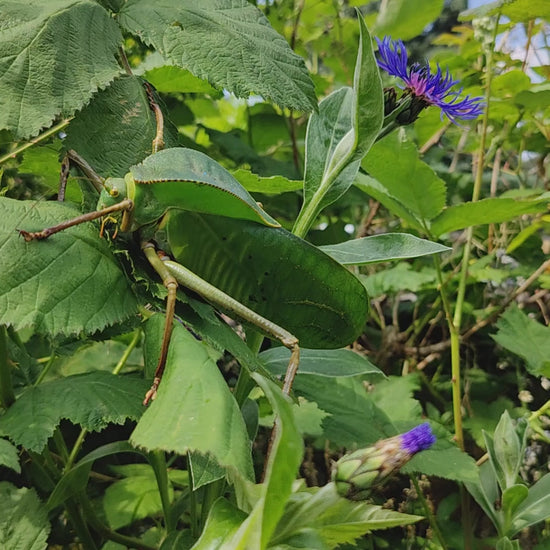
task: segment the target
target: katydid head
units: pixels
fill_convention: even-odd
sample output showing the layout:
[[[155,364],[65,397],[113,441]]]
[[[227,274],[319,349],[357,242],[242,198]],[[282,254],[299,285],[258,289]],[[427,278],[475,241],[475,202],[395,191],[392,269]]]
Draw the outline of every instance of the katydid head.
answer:
[[[124,201],[129,202],[133,201],[135,193],[135,185],[131,174],[127,174],[125,178],[108,178],[103,182],[97,206],[97,210],[102,210],[119,204]],[[129,209],[124,209],[123,212],[122,222],[120,228],[123,231],[129,231],[132,221]]]

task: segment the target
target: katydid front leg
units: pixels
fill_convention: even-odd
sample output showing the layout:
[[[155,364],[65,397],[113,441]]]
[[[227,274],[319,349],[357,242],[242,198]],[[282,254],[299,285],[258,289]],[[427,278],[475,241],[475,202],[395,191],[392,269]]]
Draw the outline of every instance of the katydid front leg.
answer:
[[[134,202],[130,199],[125,199],[120,202],[103,209],[87,213],[76,217],[70,220],[67,220],[56,225],[36,232],[30,232],[23,230],[18,230],[20,235],[24,237],[25,241],[29,242],[33,240],[40,240],[45,239],[54,234],[73,226],[77,225],[103,217],[115,212],[123,211],[130,212],[133,208]]]
[[[291,355],[283,383],[283,392],[288,395],[292,388],[293,382],[299,366],[299,343],[297,338],[283,328],[258,314],[180,264],[167,259],[162,261],[171,275],[183,286],[201,295],[205,300],[226,310],[233,313],[238,317],[258,327],[264,332],[278,340],[291,351]]]

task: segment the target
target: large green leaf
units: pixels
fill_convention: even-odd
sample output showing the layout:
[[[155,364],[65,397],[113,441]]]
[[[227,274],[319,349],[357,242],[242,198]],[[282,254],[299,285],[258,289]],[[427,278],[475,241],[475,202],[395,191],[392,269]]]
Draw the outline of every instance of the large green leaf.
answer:
[[[40,230],[74,217],[81,213],[73,207],[62,203],[21,201],[0,197],[0,256],[0,324],[12,325],[17,329],[30,326],[37,332],[68,335],[83,331],[91,333],[125,319],[137,311],[137,303],[128,280],[105,240],[99,238],[97,229],[90,223],[79,225],[54,235],[43,241],[26,242],[17,233],[17,229],[32,231]]]
[[[399,259],[412,258],[439,253],[451,250],[450,248],[428,240],[418,238],[413,235],[402,233],[386,233],[352,240],[332,245],[320,246],[322,250],[343,265],[361,265]]]
[[[195,150],[186,148],[172,148],[162,150],[149,156],[139,164],[131,167],[130,171],[136,184],[135,207],[135,219],[138,224],[150,223],[161,217],[166,210],[172,208],[199,212],[249,220],[278,228],[279,223],[268,215],[230,173],[218,163],[205,154]]]
[[[121,70],[116,59],[117,50],[122,43],[122,36],[120,30],[107,11],[91,0],[20,0],[2,2],[1,11],[0,36],[0,128],[10,129],[16,137],[23,138],[36,134],[42,127],[47,126],[58,116],[69,116],[86,104],[97,90],[106,86]]]
[[[244,422],[238,406],[225,381],[204,345],[199,342],[180,325],[176,324],[173,329],[166,365],[166,370],[156,398],[148,408],[129,439],[134,445],[151,450],[161,449],[182,454],[193,451],[209,455],[222,467],[235,469],[243,478],[253,479],[250,443]],[[164,319],[160,314],[148,320],[146,327],[147,346],[159,349]]]
[[[66,419],[91,431],[101,430],[110,423],[122,424],[127,419],[137,420],[144,411],[141,403],[148,386],[144,380],[132,377],[122,377],[103,372],[96,372],[87,374],[71,376],[49,382],[27,389],[0,419],[0,434],[7,436],[15,443],[32,451],[41,452],[48,440],[62,419]]]
[[[88,162],[101,177],[123,177],[132,165],[141,161],[152,153],[152,142],[156,133],[156,119],[150,107],[143,82],[140,78],[126,75],[115,80],[107,89],[100,91],[84,109],[76,115],[67,128],[67,135],[64,141],[64,150],[74,149]],[[177,145],[177,134],[165,121],[164,139],[168,148]]]
[[[518,200],[511,198],[489,198],[478,201],[459,204],[447,207],[431,222],[430,231],[436,237],[445,233],[462,229],[470,226],[504,222],[525,214],[533,214],[547,211],[550,196],[544,195],[531,199]]]
[[[240,97],[245,97],[252,92],[259,94],[281,106],[309,112],[315,108],[314,87],[302,59],[292,51],[285,39],[274,30],[260,10],[245,0],[203,0],[199,3],[192,0],[159,0],[153,3],[148,0],[129,0],[118,15],[121,26],[136,34],[146,43],[153,46],[169,61],[191,71],[195,76],[207,80],[215,86],[226,88]]]
[[[545,326],[530,318],[513,305],[502,315],[496,325],[498,332],[492,335],[493,339],[503,347],[525,359],[527,368],[534,376],[550,376],[550,328]]]
[[[344,346],[355,340],[363,329],[368,309],[368,298],[362,284],[349,271],[312,245],[281,228],[271,228],[252,222],[186,212],[180,212],[169,217],[168,237],[172,253],[178,262],[256,313],[273,322],[295,335],[303,346],[311,348],[336,348]],[[253,323],[252,319],[243,319]]]
[[[407,139],[404,133],[398,132],[388,136],[374,145],[362,163],[362,167],[385,187],[391,196],[401,203],[407,210],[421,221],[425,222],[434,218],[440,213],[445,205],[445,183],[435,173],[432,168],[420,159],[415,144]]]
[[[47,540],[50,530],[50,526],[45,508],[38,498],[34,489],[18,488],[7,482],[0,482],[0,547],[4,549],[41,550],[48,548]]]

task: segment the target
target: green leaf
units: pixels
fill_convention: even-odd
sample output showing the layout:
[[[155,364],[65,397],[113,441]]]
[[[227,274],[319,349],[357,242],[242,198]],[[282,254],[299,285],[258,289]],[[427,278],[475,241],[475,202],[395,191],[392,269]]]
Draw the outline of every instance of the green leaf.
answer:
[[[490,458],[500,483],[503,493],[507,488],[517,484],[519,471],[524,455],[524,441],[521,440],[509,415],[508,411],[504,411],[491,439],[484,433]],[[523,434],[525,437],[525,427],[523,427]]]
[[[445,197],[446,189],[444,181],[439,178],[431,167],[420,159],[415,144],[407,139],[405,134],[400,131],[385,137],[374,145],[362,163],[362,167],[373,177],[385,187],[388,193],[420,221],[425,222],[434,218],[440,213],[445,205]]]
[[[143,518],[158,515],[162,508],[162,504],[156,478],[153,470],[148,464],[134,464],[132,470],[127,476],[113,483],[106,489],[102,500],[103,508],[107,522],[111,528],[117,530]],[[169,483],[169,499],[173,499],[173,489]]]
[[[238,407],[221,374],[204,345],[199,342],[177,323],[173,329],[164,376],[159,388],[157,397],[145,412],[130,438],[132,444],[150,450],[160,449],[182,454],[193,451],[209,455],[222,467],[235,469],[243,478],[252,479],[253,475],[249,441],[244,422]],[[149,319],[146,325],[146,340],[157,343],[159,350],[164,320],[163,316],[159,315]]]
[[[507,525],[509,525],[515,512],[518,507],[528,496],[528,486],[520,484],[510,486],[503,491],[502,496],[502,509],[506,518]]]
[[[196,76],[220,88],[226,88],[239,97],[245,97],[252,91],[281,106],[304,111],[311,111],[316,107],[314,87],[302,59],[292,51],[285,39],[274,30],[260,10],[245,0],[203,0],[198,4],[191,0],[159,0],[153,4],[147,0],[129,0],[118,15],[120,24],[160,52],[167,60],[187,69]]]
[[[407,40],[415,37],[421,34],[424,29],[431,23],[436,20],[441,13],[444,4],[443,0],[431,0],[429,3],[424,0],[389,0],[381,5],[375,25],[375,32],[377,36],[389,35],[396,39]]]
[[[353,502],[338,495],[334,483],[330,482],[322,488],[313,488],[293,494],[278,527],[273,542],[284,548],[301,533],[316,532],[320,535],[327,548],[335,548],[341,544],[350,543],[371,530],[388,528],[410,524],[420,520],[421,516],[403,514],[362,502]]]
[[[497,542],[495,549],[498,550],[521,550],[520,543],[520,541],[516,540],[511,541],[508,537],[504,537],[500,539]]]
[[[189,71],[173,65],[167,64],[149,69],[144,72],[144,78],[153,85],[158,92],[165,93],[172,93],[176,92],[185,93],[202,93],[216,96],[220,93],[206,81],[196,77]]]
[[[203,153],[192,149],[178,147],[162,150],[149,156],[139,164],[131,167],[130,171],[136,184],[136,193],[135,197],[136,209],[135,213],[136,223],[150,223],[161,217],[167,209],[172,208],[212,214],[253,221],[277,228],[279,223],[266,213],[230,173],[218,163]]]
[[[32,451],[41,452],[61,420],[66,419],[91,431],[97,431],[104,428],[110,423],[123,424],[128,418],[136,420],[141,416],[143,409],[141,403],[148,384],[141,379],[117,376],[102,371],[89,374],[77,375],[49,382],[27,389],[0,419],[0,434],[8,436],[15,443]]]
[[[533,214],[546,211],[549,197],[545,194],[535,199],[523,200],[517,200],[510,198],[488,198],[473,202],[464,203],[447,207],[431,222],[430,231],[435,237],[471,226],[508,221],[525,214]]]
[[[412,258],[439,253],[451,250],[451,248],[404,233],[386,233],[352,240],[332,245],[318,247],[343,265],[362,265],[399,259]]]
[[[42,202],[20,201],[0,197],[0,205],[2,212],[0,219],[0,253],[2,257],[0,264],[0,324],[12,325],[16,330],[31,326],[36,332],[68,335],[84,331],[90,333],[124,320],[137,311],[137,302],[126,276],[105,240],[99,238],[97,229],[90,223],[82,224],[56,234],[43,241],[24,242],[15,229],[40,230],[79,215],[79,211],[69,205],[55,202]]]
[[[101,177],[124,177],[131,165],[139,162],[152,153],[152,142],[156,133],[156,120],[152,110],[141,78],[126,75],[116,79],[108,88],[97,93],[89,104],[70,122],[64,142],[64,150],[75,149]],[[165,122],[164,136],[167,148],[177,145],[177,131]]]
[[[550,474],[546,474],[542,478],[529,488],[528,495],[518,507],[515,512],[510,530],[507,534],[511,536],[523,529],[546,519],[550,518]]]
[[[383,122],[383,92],[377,63],[372,48],[372,42],[363,18],[359,15],[360,35],[359,48],[355,68],[353,88],[345,87],[333,92],[320,103],[319,112],[312,115],[308,123],[306,138],[306,150],[304,184],[304,201],[294,229],[295,233],[301,236],[305,235],[318,213],[325,207],[335,201],[348,190],[357,174],[361,160],[371,147],[377,137]]]
[[[21,473],[21,468],[19,462],[19,454],[17,448],[5,439],[0,439],[0,465],[10,469],[18,473]]]
[[[391,212],[397,215],[411,227],[424,233],[425,229],[416,217],[410,212],[408,208],[404,205],[381,183],[374,178],[365,174],[360,171],[357,175],[354,184],[356,187],[383,205]]]
[[[530,318],[516,306],[510,306],[500,318],[496,325],[498,332],[490,336],[504,348],[521,357],[525,360],[528,371],[535,376],[550,376],[550,328],[545,326]]]
[[[545,0],[500,0],[491,2],[487,5],[483,5],[465,11],[460,14],[460,20],[469,20],[474,18],[491,16],[500,13],[506,16],[513,22],[525,22],[539,18],[548,20],[550,17],[550,7]]]
[[[501,510],[495,510],[495,503],[499,502],[501,493],[500,493],[496,477],[490,462],[486,462],[478,469],[479,473],[479,479],[473,482],[466,482],[465,485],[467,489],[491,521],[498,531],[503,527],[504,516]]]
[[[18,488],[7,482],[0,482],[0,547],[5,549],[42,550],[48,547],[47,540],[50,530],[50,526],[45,508],[38,498],[34,490],[25,488]]]
[[[18,139],[37,134],[42,127],[47,126],[58,116],[69,116],[86,104],[97,90],[106,86],[121,70],[116,59],[117,50],[122,43],[122,35],[117,25],[106,10],[97,3],[90,0],[50,0],[46,2],[38,0],[3,2],[0,32],[0,127],[11,130]]]
[[[101,446],[93,450],[82,458],[69,470],[65,472],[50,495],[47,504],[48,510],[52,510],[63,503],[72,496],[85,489],[93,463],[98,459],[115,454],[126,452],[144,455],[141,451],[137,450],[126,441],[118,441]]]
[[[246,518],[247,515],[223,498],[219,498],[211,508],[202,533],[200,537],[191,550],[220,550],[224,548],[228,548],[225,543],[233,538],[238,529]]]
[[[242,169],[232,171],[232,174],[247,191],[268,194],[279,194],[294,191],[301,189],[303,184],[301,181],[291,180],[279,175],[266,177],[260,176],[248,170]]]
[[[331,377],[341,377],[363,375],[385,376],[384,374],[364,356],[347,349],[325,350],[315,350],[300,348],[299,375],[310,374]],[[290,350],[284,347],[275,347],[261,353],[260,358],[269,372],[275,376],[284,375],[290,358]]]
[[[202,454],[190,451],[188,454],[188,459],[189,471],[191,476],[193,491],[203,486],[225,477],[225,471],[212,457],[203,455]]]
[[[335,378],[311,375],[303,376],[297,375],[294,385],[294,391],[296,395],[303,396],[309,401],[317,403],[320,409],[331,415],[324,418],[322,425],[325,437],[336,445],[347,447],[359,447],[368,445],[380,439],[395,435],[396,431],[387,415],[376,405],[368,394],[361,380],[357,377]]]
[[[60,164],[59,160],[61,144],[60,140],[56,139],[51,145],[43,146],[36,146],[25,151],[23,159],[18,168],[18,172],[22,174],[27,173],[34,174],[47,187],[50,192],[47,196],[55,195],[59,190],[60,170]],[[82,193],[80,189],[69,181],[66,190],[65,199],[80,204],[82,201]]]
[[[379,296],[388,292],[393,292],[401,290],[407,290],[416,292],[424,288],[435,287],[437,280],[437,276],[434,269],[428,267],[416,270],[408,263],[399,263],[394,267],[381,271],[367,277],[364,282],[370,296]]]
[[[277,418],[268,462],[265,468],[265,480],[259,487],[260,495],[248,517],[225,547],[229,549],[254,549],[262,550],[266,548],[283,513],[287,501],[291,493],[293,483],[303,456],[303,442],[295,423],[289,398],[282,394],[280,388],[270,381],[256,373],[251,375],[263,391],[272,406]]]
[[[416,472],[420,472],[429,476],[435,476],[465,483],[475,483],[478,479],[478,470],[474,459],[455,445],[449,441],[441,438],[437,432],[438,439],[435,445],[430,449],[421,452],[414,456],[409,463],[404,466],[400,471],[405,474]]]

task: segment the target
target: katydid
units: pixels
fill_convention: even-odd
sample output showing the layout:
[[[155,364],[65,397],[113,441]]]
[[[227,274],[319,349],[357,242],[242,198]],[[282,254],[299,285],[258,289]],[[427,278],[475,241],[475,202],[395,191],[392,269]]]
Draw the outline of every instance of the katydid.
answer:
[[[138,165],[132,166],[124,178],[100,178],[76,152],[69,152],[68,157],[79,165],[100,191],[97,210],[38,232],[20,231],[27,241],[46,238],[57,232],[77,224],[115,214],[122,217],[119,230],[137,232],[145,255],[168,289],[164,337],[153,384],[144,401],[144,405],[155,397],[165,364],[173,320],[178,283],[196,292],[213,305],[260,329],[264,334],[277,339],[292,351],[283,386],[285,393],[290,392],[299,361],[299,344],[315,348],[332,348],[346,346],[360,334],[368,312],[368,299],[365,288],[352,273],[315,247],[284,230],[248,193],[227,170],[204,154],[188,148],[175,148],[155,151],[162,142],[162,116],[156,110],[158,129],[153,146],[155,152]],[[168,259],[151,243],[160,223],[166,223],[169,247],[177,262]],[[222,258],[234,260],[225,264],[219,263]]]

